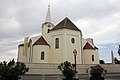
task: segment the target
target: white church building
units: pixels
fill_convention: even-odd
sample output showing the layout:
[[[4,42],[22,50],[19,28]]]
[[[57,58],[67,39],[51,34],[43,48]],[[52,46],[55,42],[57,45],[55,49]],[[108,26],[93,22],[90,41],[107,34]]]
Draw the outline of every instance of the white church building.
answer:
[[[61,63],[67,60],[68,61],[72,63],[74,63],[74,56],[73,52],[75,49],[77,54],[76,56],[76,60],[77,64],[99,64],[99,54],[98,49],[94,43],[92,38],[90,38],[84,39],[83,36],[82,31],[67,17],[66,17],[56,25],[55,25],[51,22],[50,7],[49,5],[45,21],[42,25],[42,35],[40,35],[32,37],[26,37],[24,43],[18,45],[18,61],[28,63]]]

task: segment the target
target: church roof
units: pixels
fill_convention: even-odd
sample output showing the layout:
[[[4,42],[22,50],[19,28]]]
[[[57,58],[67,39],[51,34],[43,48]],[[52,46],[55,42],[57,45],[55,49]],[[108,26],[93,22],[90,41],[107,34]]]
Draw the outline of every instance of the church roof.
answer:
[[[49,45],[43,37],[42,36],[32,45]]]
[[[91,45],[87,42],[83,48],[84,49],[95,49],[91,46],[93,45]]]
[[[83,48],[84,49],[99,49],[95,46],[93,47],[88,41]]]
[[[70,19],[66,17],[65,19],[64,19],[53,28],[52,27],[51,32],[52,30],[56,30],[65,28],[73,30],[80,31],[70,20]]]

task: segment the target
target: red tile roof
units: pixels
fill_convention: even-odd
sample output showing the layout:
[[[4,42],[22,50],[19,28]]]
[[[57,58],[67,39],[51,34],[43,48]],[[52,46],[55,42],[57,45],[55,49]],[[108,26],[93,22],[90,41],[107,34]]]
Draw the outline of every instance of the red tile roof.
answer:
[[[49,45],[43,37],[42,36],[32,45]]]
[[[94,47],[92,46],[91,45],[91,44],[87,42],[83,49],[95,49],[93,50],[98,49],[95,45]]]
[[[71,20],[66,17],[65,19],[64,19],[53,28],[52,27],[51,32],[52,30],[56,30],[65,28],[74,30],[79,31],[81,31],[70,21]]]
[[[87,42],[83,49],[95,49]]]

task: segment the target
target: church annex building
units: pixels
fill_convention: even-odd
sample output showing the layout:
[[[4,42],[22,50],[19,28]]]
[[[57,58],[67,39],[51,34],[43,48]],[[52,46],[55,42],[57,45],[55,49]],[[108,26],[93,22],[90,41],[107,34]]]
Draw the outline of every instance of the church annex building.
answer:
[[[33,37],[26,37],[24,42],[23,44],[19,44],[18,49],[18,61],[28,63],[61,63],[67,60],[67,61],[71,61],[69,62],[74,63],[74,56],[73,51],[75,50],[77,51],[77,55],[76,60],[77,58],[77,64],[99,64],[99,56],[98,49],[94,44],[93,39],[89,38],[85,39],[83,37],[82,31],[67,17],[66,17],[56,25],[55,25],[51,22],[50,7],[49,5],[45,21],[42,25],[42,35],[40,35]]]

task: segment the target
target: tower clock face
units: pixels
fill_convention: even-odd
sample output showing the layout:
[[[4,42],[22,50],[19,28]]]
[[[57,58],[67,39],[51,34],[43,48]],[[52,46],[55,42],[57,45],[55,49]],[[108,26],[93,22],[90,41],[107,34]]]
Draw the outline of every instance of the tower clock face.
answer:
[[[74,44],[75,43],[75,39],[73,38],[71,38],[71,42]]]

